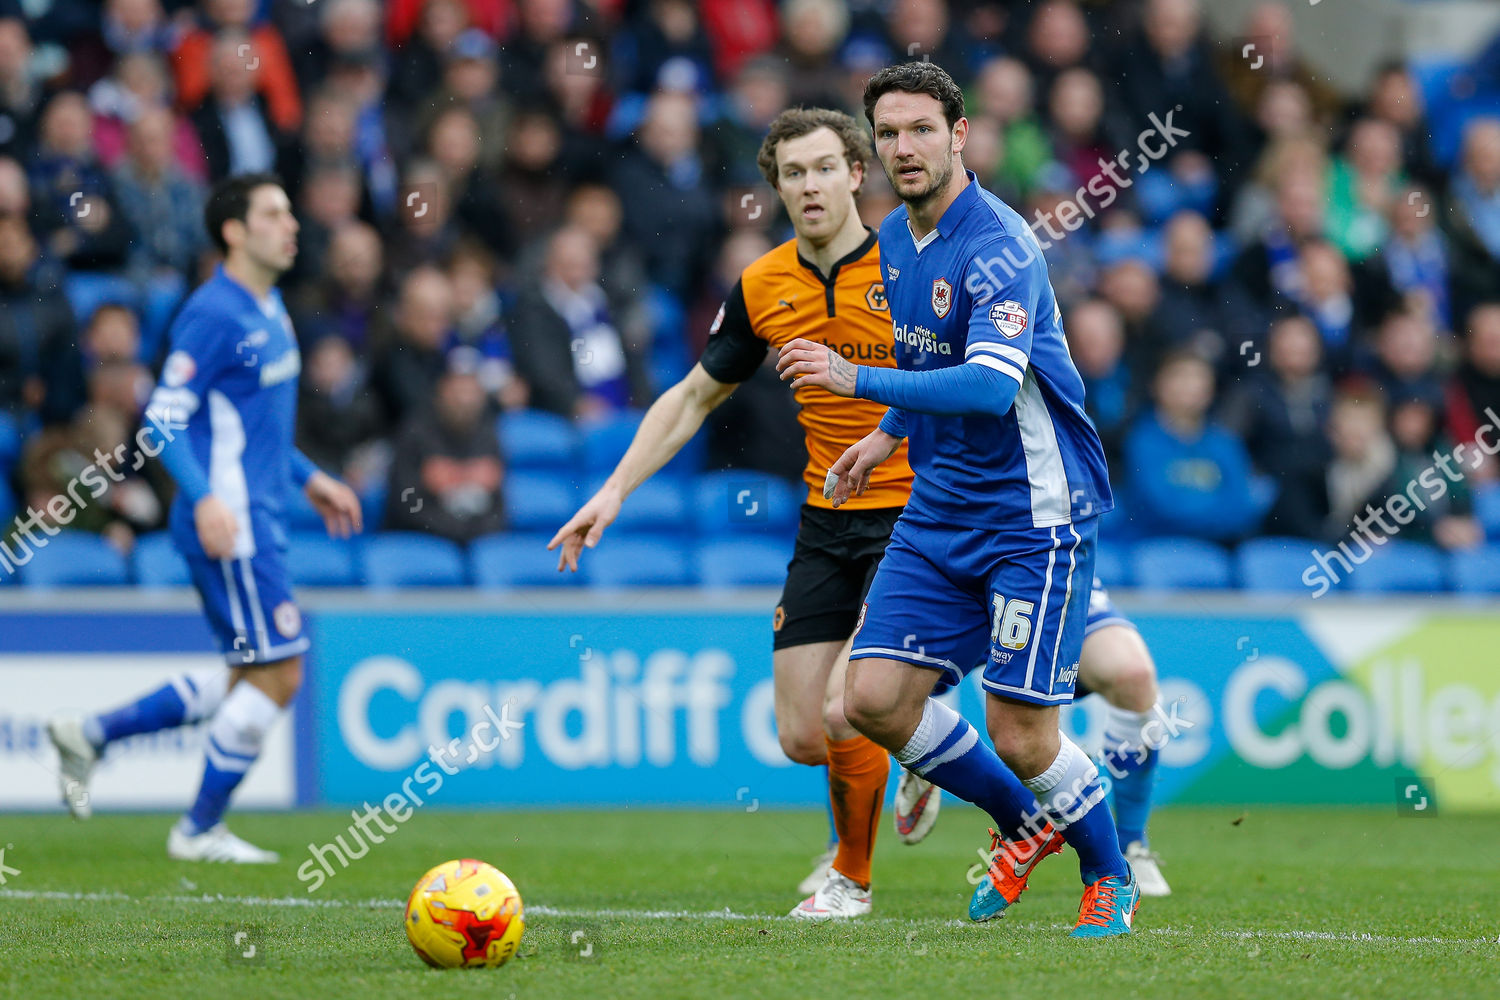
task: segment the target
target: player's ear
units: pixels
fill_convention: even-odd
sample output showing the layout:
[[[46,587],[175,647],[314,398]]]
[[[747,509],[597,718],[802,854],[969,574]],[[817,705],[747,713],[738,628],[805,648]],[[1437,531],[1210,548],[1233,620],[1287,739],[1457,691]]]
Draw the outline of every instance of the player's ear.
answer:
[[[965,149],[968,129],[968,122],[966,117],[962,117],[953,124],[951,139],[951,152],[958,153]]]
[[[854,161],[850,166],[851,188],[851,193],[858,194],[862,187],[865,174],[865,164],[861,161]]]

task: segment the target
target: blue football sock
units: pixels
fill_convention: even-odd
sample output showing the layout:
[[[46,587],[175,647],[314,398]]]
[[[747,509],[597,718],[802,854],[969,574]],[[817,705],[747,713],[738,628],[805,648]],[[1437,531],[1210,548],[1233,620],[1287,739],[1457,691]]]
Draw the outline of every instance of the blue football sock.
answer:
[[[1143,761],[1135,754],[1124,760],[1106,760],[1107,765],[1112,764],[1118,775],[1112,776],[1115,822],[1119,843],[1126,846],[1135,841],[1147,845],[1147,827],[1158,757],[1157,751],[1146,749]]]
[[[186,712],[186,704],[174,683],[168,683],[132,702],[106,713],[91,717],[84,722],[84,734],[98,750],[110,743],[134,735],[158,731],[179,726],[183,723]]]
[[[136,700],[109,712],[87,717],[83,723],[85,737],[98,749],[103,749],[107,744],[133,735],[154,732],[200,721],[213,714],[225,697],[229,672],[225,667],[214,667],[174,678],[166,684]]]
[[[1061,748],[1053,764],[1041,775],[1023,782],[1035,794],[1043,812],[1079,855],[1081,874],[1085,884],[1091,884],[1104,876],[1126,876],[1129,868],[1122,854],[1097,770],[1087,756],[1065,734],[1061,734]]]
[[[261,751],[266,735],[282,709],[266,694],[247,682],[240,682],[228,695],[205,733],[205,770],[199,792],[187,816],[193,834],[200,833],[214,826],[221,820],[233,792]]]
[[[906,745],[895,756],[903,766],[941,788],[978,806],[991,816],[1000,832],[1006,837],[1033,832],[1025,829],[1028,817],[1037,814],[1036,798],[982,739],[974,727],[948,706],[929,697],[917,729]]]

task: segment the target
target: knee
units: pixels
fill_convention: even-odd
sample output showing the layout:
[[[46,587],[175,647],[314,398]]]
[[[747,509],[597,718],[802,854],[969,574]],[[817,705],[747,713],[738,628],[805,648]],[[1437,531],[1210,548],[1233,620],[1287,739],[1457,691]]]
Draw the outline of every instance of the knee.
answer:
[[[286,707],[294,698],[300,689],[303,679],[303,659],[299,656],[284,661],[271,668],[272,690],[267,693],[283,707]]]
[[[822,720],[824,731],[832,738],[837,739],[843,737],[848,731],[851,725],[845,714],[844,696],[830,698],[825,700]]]
[[[795,763],[813,766],[824,764],[827,759],[827,748],[823,733],[820,728],[816,733],[808,733],[789,731],[781,731],[778,735],[782,752]]]
[[[1055,729],[1045,730],[1020,726],[1006,726],[990,733],[997,754],[1018,777],[1025,780],[1039,776],[1055,761],[1060,748],[1060,737]]]
[[[842,704],[837,707],[837,712],[847,724],[868,737],[874,731],[889,712],[889,706],[872,685],[859,683],[856,675],[848,680]],[[832,706],[827,714],[831,716],[834,711]]]
[[[1159,698],[1156,670],[1148,655],[1132,655],[1120,664],[1113,686],[1111,702],[1118,707],[1128,711],[1141,712],[1149,711]]]

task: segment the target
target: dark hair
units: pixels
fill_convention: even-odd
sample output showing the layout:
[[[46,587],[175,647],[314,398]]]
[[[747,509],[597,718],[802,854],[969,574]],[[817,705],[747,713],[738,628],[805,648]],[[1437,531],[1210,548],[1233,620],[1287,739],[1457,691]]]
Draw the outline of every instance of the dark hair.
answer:
[[[270,171],[235,175],[224,179],[216,184],[207,198],[204,209],[204,222],[210,239],[222,254],[229,250],[222,236],[222,225],[231,220],[246,221],[253,191],[263,186],[282,186],[281,179]]]
[[[867,168],[872,155],[869,136],[849,114],[836,110],[821,108],[793,108],[781,112],[772,123],[757,155],[757,164],[766,180],[773,188],[777,186],[778,174],[776,151],[782,141],[801,137],[821,128],[828,128],[842,141],[847,161],[851,169],[856,162]]]
[[[942,106],[946,121],[950,129],[965,115],[964,95],[961,89],[947,72],[934,63],[923,61],[891,66],[881,70],[868,80],[864,92],[863,101],[866,117],[873,129],[874,109],[879,97],[891,92],[926,94],[937,100]]]

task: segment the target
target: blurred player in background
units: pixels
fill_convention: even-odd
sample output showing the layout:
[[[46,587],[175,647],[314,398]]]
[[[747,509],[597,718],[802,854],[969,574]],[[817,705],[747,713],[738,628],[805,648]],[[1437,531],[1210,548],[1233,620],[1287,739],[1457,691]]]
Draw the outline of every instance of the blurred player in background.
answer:
[[[890,407],[880,426],[833,465],[835,502],[859,493],[871,471],[909,439],[914,486],[868,594],[850,656],[844,708],[850,721],[917,774],[981,807],[996,820],[997,865],[1006,866],[1006,880],[982,880],[969,906],[971,919],[988,920],[1016,901],[1035,863],[1068,843],[1078,852],[1085,889],[1074,937],[1128,934],[1140,899],[1138,885],[1119,847],[1096,767],[1058,727],[1058,706],[1073,700],[1092,576],[1098,516],[1113,508],[1102,445],[1083,409],[1083,383],[1068,354],[1058,308],[1039,245],[1022,217],[981,187],[961,161],[968,130],[962,91],[949,75],[930,61],[887,68],[869,79],[864,103],[879,156],[902,205],[881,224],[880,248],[897,349],[897,369],[858,366],[822,345],[801,339],[781,347],[777,370],[797,388],[809,385]],[[931,695],[940,685],[953,686],[981,662],[992,750],[965,719]]]
[[[880,367],[892,365],[891,329],[875,234],[862,224],[855,203],[871,153],[867,133],[852,117],[830,109],[792,109],[777,116],[761,147],[757,163],[784,203],[796,236],[747,267],[715,319],[703,358],[680,383],[665,392],[647,411],[631,445],[603,487],[553,536],[548,549],[560,547],[559,568],[576,569],[582,549],[596,545],[630,493],[671,459],[690,439],[708,415],[763,363],[770,348],[801,339]],[[773,617],[775,708],[780,743],[788,758],[807,765],[827,764],[837,851],[825,876],[791,915],[811,919],[860,916],[871,912],[871,859],[890,763],[887,751],[854,730],[843,717],[845,663],[863,597],[910,490],[911,474],[901,446],[893,450],[890,461],[871,474],[866,492],[838,513],[824,496],[826,472],[842,452],[875,427],[885,408],[872,402],[852,405],[818,387],[796,391],[809,459],[804,475],[809,489],[783,594]]]
[[[1147,830],[1160,744],[1147,727],[1160,711],[1156,667],[1150,653],[1134,624],[1117,610],[1098,577],[1093,579],[1074,699],[1075,703],[1093,692],[1108,702],[1100,761],[1110,776],[1117,838],[1133,868],[1143,896],[1168,896],[1171,890],[1160,869],[1160,858],[1149,846]],[[903,770],[903,787],[910,786],[907,796],[898,796],[895,813],[898,832],[904,843],[917,844],[932,830],[935,818],[929,805],[937,796],[929,782]],[[990,867],[989,878],[1005,879],[1004,862]]]
[[[85,718],[57,717],[49,721],[48,732],[59,753],[63,800],[75,817],[86,820],[91,810],[87,784],[104,747],[123,738],[211,719],[205,733],[205,771],[195,803],[169,832],[168,855],[177,860],[272,864],[279,857],[232,834],[221,821],[230,797],[260,753],[267,733],[299,689],[308,642],[283,557],[288,539],[283,518],[290,486],[301,487],[333,536],[361,531],[361,509],[353,491],[320,470],[293,446],[300,353],[292,325],[275,284],[296,259],[298,225],[280,181],[269,174],[246,174],[220,181],[206,201],[204,223],[225,259],[214,275],[189,297],[170,329],[171,348],[146,415],[163,436],[160,458],[178,485],[169,525],[229,666],[182,675],[130,704]]]

